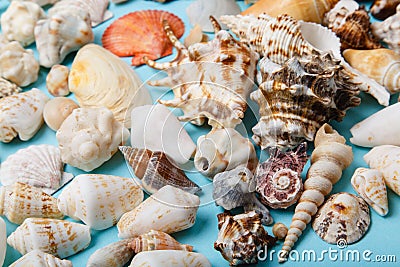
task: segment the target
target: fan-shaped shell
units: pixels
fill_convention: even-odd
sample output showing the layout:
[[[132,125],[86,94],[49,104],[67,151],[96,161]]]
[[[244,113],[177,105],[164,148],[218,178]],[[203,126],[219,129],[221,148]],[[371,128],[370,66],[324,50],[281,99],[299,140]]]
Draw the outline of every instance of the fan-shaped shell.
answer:
[[[135,253],[131,247],[130,243],[132,242],[132,239],[124,239],[119,241],[112,243],[102,248],[96,250],[89,258],[87,262],[86,267],[98,267],[102,266],[107,267],[123,267],[131,260]]]
[[[400,4],[400,0],[375,0],[372,5],[370,9],[370,11],[371,15],[380,20],[383,20],[395,14],[396,12],[396,7]]]
[[[332,244],[336,244],[342,240],[349,244],[356,242],[364,236],[369,227],[370,221],[369,207],[362,198],[348,193],[343,192],[332,195],[319,210],[314,219],[312,226],[315,232],[325,241]]]
[[[396,9],[396,14],[393,15],[381,22],[378,21],[371,24],[372,31],[375,36],[380,40],[387,44],[389,48],[393,50],[400,55],[400,34],[399,36],[400,24],[399,22],[400,18],[400,5],[398,5]]]
[[[180,243],[171,236],[163,232],[154,230],[150,230],[149,232],[141,235],[133,239],[130,244],[135,253],[138,253],[143,251],[160,250],[179,250],[192,251],[193,247],[189,245],[185,245]]]
[[[167,21],[175,35],[179,38],[184,34],[184,25],[181,19],[170,12],[158,10],[143,10],[130,13],[114,21],[104,32],[102,39],[102,45],[113,53],[118,56],[133,56],[132,61],[132,65],[136,66],[144,64],[143,57],[145,56],[153,60],[172,54],[172,45],[169,41],[167,36],[164,31],[162,26],[163,20]]]
[[[41,251],[37,249],[35,249],[25,255],[16,261],[12,263],[9,267],[33,267],[37,266],[46,267],[72,267],[72,262],[68,260],[62,260],[50,254]]]
[[[7,158],[2,164],[0,170],[0,182],[5,186],[14,184],[16,182],[22,182],[40,188],[49,193],[56,191],[62,185],[72,178],[72,175],[67,173],[63,173],[64,164],[61,159],[60,150],[56,147],[49,145],[41,144],[43,145],[32,145],[26,148],[21,149]]]
[[[0,99],[7,96],[11,95],[16,94],[22,91],[22,89],[15,84],[5,79],[0,77]]]
[[[134,257],[129,267],[155,266],[160,266],[179,267],[186,266],[207,267],[211,267],[211,264],[207,258],[203,255],[199,253],[192,252],[179,250],[155,250],[153,251],[147,251],[141,252]]]

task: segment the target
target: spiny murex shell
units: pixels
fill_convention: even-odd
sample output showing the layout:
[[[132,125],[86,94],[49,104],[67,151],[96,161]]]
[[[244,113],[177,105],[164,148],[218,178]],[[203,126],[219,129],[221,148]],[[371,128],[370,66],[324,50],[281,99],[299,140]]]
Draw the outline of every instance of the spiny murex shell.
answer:
[[[87,262],[86,267],[102,267],[100,266],[109,267],[122,267],[131,260],[135,253],[130,244],[133,239],[125,239],[110,244],[102,248],[96,250],[89,258]]]
[[[258,123],[253,129],[253,140],[264,149],[268,147],[277,147],[285,149],[295,147],[305,140],[312,141],[317,130],[325,123],[334,120],[341,121],[349,108],[359,105],[360,100],[357,96],[359,92],[358,87],[350,81],[348,76],[343,72],[339,61],[332,58],[331,54],[326,53],[322,55],[317,54],[293,58],[285,62],[283,66],[271,70],[271,62],[266,58],[260,61],[263,82],[260,85],[259,89],[251,94],[251,98],[259,104],[261,117]]]
[[[130,244],[130,245],[136,254],[143,251],[160,250],[179,250],[192,251],[193,247],[189,245],[179,243],[178,241],[168,234],[163,232],[154,230],[151,230],[147,233],[145,233],[133,239]]]
[[[5,215],[10,222],[17,224],[21,224],[27,218],[33,217],[62,219],[64,216],[58,208],[57,205],[57,199],[39,189],[24,183],[16,182],[15,184],[0,187],[0,215]]]
[[[98,167],[111,158],[114,153],[118,150],[118,146],[124,143],[129,137],[129,131],[119,122],[115,119],[112,112],[105,108],[77,108],[66,118],[57,132],[56,136],[60,149],[63,162],[86,171],[90,171]]]
[[[142,85],[142,81],[129,65],[113,54],[99,45],[93,44],[88,44],[80,49],[75,57],[71,67],[68,83],[70,91],[74,93],[77,100],[82,107],[105,107],[112,111],[117,120],[125,125],[125,127],[130,128],[131,120],[131,112],[136,106],[149,105],[152,101],[146,87]]]
[[[156,250],[152,251],[146,251],[138,253],[133,259],[129,267],[143,267],[160,266],[179,267],[186,266],[207,267],[211,267],[211,264],[205,256],[199,253],[192,252],[179,250]]]
[[[1,77],[0,78],[0,99],[7,96],[11,95],[16,94],[22,91],[22,89],[15,84]]]
[[[41,145],[32,145],[26,148],[20,149],[15,153],[9,156],[2,164],[0,170],[0,180],[3,186],[11,185],[16,182],[22,182],[37,187],[50,194],[54,192],[73,177],[73,175],[68,173],[63,172],[64,163],[62,162],[60,152],[57,147],[50,145],[43,144]]]
[[[400,195],[400,176],[399,178],[400,170],[400,147],[391,145],[383,145],[375,147],[368,152],[364,157],[364,159],[371,168],[379,170],[383,175],[386,185],[397,194]]]
[[[209,125],[216,128],[234,127],[241,122],[247,107],[246,99],[252,89],[258,55],[243,44],[236,40],[226,31],[220,29],[216,21],[213,21],[216,32],[213,40],[206,43],[198,43],[186,48],[174,35],[169,26],[165,24],[165,29],[169,38],[178,51],[178,56],[174,61],[167,63],[158,63],[146,59],[146,64],[156,69],[165,70],[168,74],[167,78],[157,81],[153,81],[149,84],[156,86],[165,86],[173,88],[175,98],[171,100],[160,100],[159,102],[167,106],[181,108],[185,114],[178,119],[191,122],[197,125],[202,125],[207,117]]]
[[[62,260],[50,254],[44,252],[38,249],[35,249],[25,255],[16,261],[12,263],[9,267],[39,267],[37,266],[44,267],[71,267],[73,266],[71,261],[67,260]]]
[[[348,193],[343,192],[332,195],[319,210],[315,217],[312,225],[315,232],[325,241],[332,244],[339,244],[344,241],[348,244],[356,242],[364,236],[369,227],[370,221],[369,207],[362,198]]]
[[[7,9],[1,16],[1,25],[2,31],[5,37],[10,41],[16,41],[20,42],[22,46],[26,46],[34,42],[35,39],[34,34],[34,28],[38,20],[46,17],[44,10],[37,4],[33,2],[27,1],[11,1],[11,2]]]
[[[387,44],[389,48],[393,50],[397,53],[400,53],[400,37],[399,33],[400,27],[399,23],[400,17],[400,5],[398,5],[396,9],[396,14],[392,16],[381,22],[375,22],[371,24],[372,31],[375,36]]]
[[[214,129],[207,134],[199,137],[197,141],[197,147],[194,159],[194,164],[197,170],[204,175],[211,178],[215,176],[218,173],[230,170],[242,165],[245,166],[253,172],[258,164],[258,159],[253,145],[249,139],[244,137],[233,128],[224,128],[222,129]]]
[[[89,227],[85,225],[68,221],[55,219],[31,218],[27,218],[7,239],[7,243],[12,247],[19,251],[21,254],[25,254],[35,249],[63,258],[70,256],[86,248],[90,243],[91,239]]]
[[[351,179],[351,183],[353,187],[356,191],[379,215],[384,216],[388,213],[389,208],[388,207],[387,191],[383,175],[379,170],[373,169],[361,168],[357,168],[354,173]]]
[[[214,243],[214,248],[221,253],[224,258],[232,265],[258,263],[258,253],[266,247],[271,247],[275,244],[276,240],[266,232],[261,223],[260,215],[253,211],[250,212],[233,216],[232,217],[228,211],[217,215],[218,219],[218,227],[219,231],[217,240]]]
[[[117,225],[119,238],[125,238],[134,237],[146,233],[151,230],[158,230],[167,233],[173,233],[190,228],[194,224],[200,201],[199,197],[172,186],[166,185],[154,194],[141,203],[140,205],[131,211],[124,214],[121,218]]]
[[[143,192],[133,179],[109,175],[99,174],[82,174],[75,177],[72,182],[67,185],[58,197],[58,208],[66,215],[77,220],[81,220],[90,227],[97,230],[102,230],[110,227],[116,224],[121,216],[126,212],[130,211],[142,202],[144,197]]]

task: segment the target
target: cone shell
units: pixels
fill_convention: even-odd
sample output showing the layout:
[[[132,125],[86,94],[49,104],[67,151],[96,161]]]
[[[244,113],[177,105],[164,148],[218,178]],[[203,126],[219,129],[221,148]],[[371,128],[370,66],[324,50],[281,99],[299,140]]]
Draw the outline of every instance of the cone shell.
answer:
[[[217,215],[218,219],[218,227],[219,231],[217,240],[214,243],[214,248],[221,253],[225,260],[229,262],[231,266],[242,264],[248,264],[257,263],[259,254],[259,252],[267,247],[271,247],[275,244],[276,240],[266,232],[261,223],[260,215],[253,211],[247,213],[234,216],[231,216],[228,211]]]
[[[145,56],[153,60],[172,54],[172,46],[163,30],[162,23],[165,19],[167,21],[175,35],[179,38],[184,34],[184,25],[181,19],[172,13],[160,10],[143,10],[130,13],[114,21],[104,32],[102,39],[102,45],[113,53],[118,56],[133,56],[132,63],[133,66],[144,64],[143,57]]]
[[[44,267],[72,267],[72,262],[68,260],[62,260],[50,254],[41,251],[37,249],[35,249],[25,255],[10,265],[9,267],[35,267],[39,266]]]
[[[372,16],[376,18],[376,19],[383,20],[395,14],[396,12],[396,7],[400,4],[400,0],[375,0],[372,5],[370,9],[370,12]]]
[[[22,141],[27,141],[33,137],[43,124],[43,119],[42,115],[45,104],[49,99],[43,92],[35,88],[26,92],[2,98],[0,98],[0,141],[2,142],[9,143],[18,135]]]
[[[16,94],[22,91],[22,89],[20,88],[15,84],[5,79],[0,77],[0,99],[7,96],[11,95]]]
[[[166,185],[154,194],[141,203],[140,205],[131,211],[124,214],[121,218],[117,225],[119,238],[125,238],[134,237],[148,232],[153,229],[164,232],[169,234],[190,228],[194,224],[200,201],[199,197],[186,192],[178,188],[168,185]]]
[[[52,66],[47,76],[46,77],[46,86],[48,90],[49,93],[55,97],[66,96],[70,93],[68,85],[68,80],[69,70],[67,66],[57,64],[53,66]]]
[[[89,258],[87,262],[86,267],[102,267],[100,266],[109,267],[123,267],[131,260],[135,253],[129,244],[132,242],[132,239],[125,239],[110,244],[106,246],[95,251]]]
[[[112,111],[116,120],[124,124],[125,127],[130,128],[131,118],[131,112],[135,107],[143,105],[151,104],[152,101],[146,87],[141,84],[143,83],[137,74],[122,60],[100,46],[95,44],[88,44],[79,50],[73,61],[71,68],[68,82],[70,91],[73,92],[78,102],[81,107],[105,107]]]
[[[129,267],[160,266],[178,267],[185,266],[207,267],[211,267],[211,264],[205,256],[199,253],[177,250],[157,250],[153,251],[147,251],[141,252],[134,257]]]
[[[137,184],[132,179],[109,175],[93,174],[82,174],[75,177],[73,181],[64,188],[58,198],[58,207],[64,214],[78,220],[82,220],[85,224],[94,229],[101,230],[108,228],[116,224],[121,216],[125,213],[133,209],[143,201],[144,196],[143,192]]]
[[[0,265],[3,266],[4,261],[6,253],[7,247],[7,237],[6,224],[2,218],[0,216]]]
[[[351,183],[355,191],[381,216],[385,216],[389,211],[388,204],[387,194],[385,182],[382,174],[379,170],[363,168],[357,168],[354,173],[351,179]]]
[[[371,24],[372,31],[374,35],[380,40],[387,44],[388,47],[393,50],[400,55],[400,35],[398,34],[400,29],[399,21],[400,17],[400,6],[398,5],[396,9],[396,14],[393,15],[381,22],[378,21]]]
[[[57,199],[45,193],[40,189],[34,187],[27,184],[17,182],[12,185],[4,186],[0,187],[0,215],[5,215],[10,222],[17,224],[21,224],[27,218],[31,217],[50,218],[61,219],[65,216],[58,210],[57,203]]]
[[[343,192],[332,195],[319,210],[314,219],[312,226],[315,232],[325,241],[331,244],[339,244],[344,241],[347,244],[351,244],[356,242],[363,237],[369,228],[370,220],[369,207],[362,198],[348,193]]]
[[[183,171],[179,168],[175,162],[164,153],[159,151],[154,152],[148,149],[139,149],[121,145],[120,150],[123,154],[126,160],[132,168],[136,176],[141,179],[143,188],[151,194],[153,194],[166,185],[171,185],[190,193],[196,193],[202,190],[200,187],[189,179]]]
[[[46,103],[44,107],[43,113],[43,117],[45,122],[48,127],[55,131],[57,131],[66,118],[71,114],[74,109],[79,108],[78,104],[69,98],[63,97],[55,97]]]
[[[31,218],[27,218],[7,239],[7,243],[12,247],[19,251],[23,255],[33,250],[37,249],[61,258],[65,258],[74,254],[84,249],[89,245],[91,240],[89,227],[84,225],[63,220],[53,219]]]
[[[193,247],[189,245],[184,245],[175,240],[172,236],[160,231],[151,230],[147,233],[141,235],[133,239],[130,244],[135,253],[138,253],[143,251],[160,250],[179,250],[192,251]]]

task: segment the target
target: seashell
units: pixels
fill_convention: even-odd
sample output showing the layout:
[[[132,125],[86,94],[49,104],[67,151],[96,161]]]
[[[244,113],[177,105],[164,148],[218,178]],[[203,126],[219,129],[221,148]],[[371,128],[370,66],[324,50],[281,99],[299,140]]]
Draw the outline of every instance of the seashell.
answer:
[[[23,90],[15,84],[1,77],[0,78],[0,99],[4,97],[19,93],[20,92]]]
[[[333,185],[339,181],[342,175],[342,170],[346,168],[351,164],[353,157],[352,148],[345,144],[345,138],[336,131],[328,124],[324,124],[318,131],[314,140],[315,148],[311,156],[311,165],[307,173],[307,177],[304,183],[304,190],[296,206],[290,227],[279,255],[279,262],[286,261],[290,251],[312,218],[317,212],[318,208],[324,201],[324,197],[330,193]]]
[[[143,10],[127,14],[113,22],[104,32],[102,38],[103,47],[109,50],[116,55],[121,57],[132,56],[132,66],[138,66],[145,63],[143,59],[144,56],[153,60],[172,54],[172,45],[169,41],[167,36],[164,32],[162,26],[163,21],[166,20],[170,26],[175,35],[179,38],[184,34],[184,25],[181,19],[175,15],[169,12],[160,10]]]
[[[215,200],[215,204],[221,206],[226,210],[231,210],[235,208],[243,206],[245,211],[245,212],[253,210],[262,215],[261,222],[266,225],[273,224],[273,219],[268,210],[257,198],[255,192],[256,183],[252,173],[246,166],[239,166],[234,169],[216,174],[213,180],[213,199]]]
[[[400,164],[399,160],[400,154],[400,147],[391,145],[383,145],[372,148],[368,153],[364,155],[364,159],[371,168],[379,170],[383,175],[386,185],[397,194],[400,195],[400,182],[398,176],[400,172]]]
[[[179,250],[156,250],[154,251],[147,251],[141,252],[135,256],[129,266],[130,267],[139,267],[162,266],[177,267],[186,266],[207,267],[211,267],[211,264],[205,256],[199,253],[192,252]]]
[[[218,227],[219,231],[217,240],[214,243],[214,248],[221,253],[225,260],[229,262],[231,266],[242,264],[248,264],[257,263],[259,252],[266,247],[272,247],[275,243],[277,241],[266,232],[261,223],[261,219],[259,214],[253,211],[248,212],[248,213],[231,216],[229,212],[225,212],[217,215],[218,219]]]
[[[202,29],[200,25],[198,24],[197,24],[193,26],[189,33],[184,40],[184,46],[187,47],[188,47],[196,43],[205,42],[209,41],[208,40],[208,36],[202,32]]]
[[[94,36],[91,26],[91,21],[89,13],[87,10],[71,5],[65,6],[58,8],[57,5],[49,9],[48,12],[49,17],[47,19],[39,20],[36,24],[34,32],[37,50],[39,53],[39,59],[40,65],[49,68],[62,62],[69,53],[77,50],[87,43],[93,42]]]
[[[285,0],[281,1],[273,0],[260,0],[241,13],[243,15],[252,15],[257,16],[263,13],[266,13],[272,17],[276,17],[282,14],[287,14],[292,17],[298,20],[320,23],[322,22],[324,14],[334,7],[339,0]]]
[[[344,240],[348,245],[356,242],[362,238],[368,230],[370,223],[370,217],[368,205],[362,198],[345,192],[341,192],[331,196],[319,210],[314,219],[312,226],[317,235],[330,244],[336,244]]]
[[[22,149],[11,155],[1,164],[0,173],[0,180],[3,186],[8,186],[18,182],[24,183],[36,187],[40,188],[48,194],[52,194],[71,179],[72,179],[73,175],[68,173],[64,173],[63,170],[64,164],[61,159],[60,151],[58,148],[51,145],[41,144],[43,145],[32,145]]]
[[[123,61],[102,47],[95,44],[88,44],[79,50],[75,57],[70,70],[69,81],[69,90],[74,93],[79,104],[83,107],[105,107],[112,111],[117,120],[125,125],[125,127],[130,128],[131,120],[131,111],[138,106],[151,104],[152,100],[145,86],[142,86],[142,82],[138,75]]]
[[[196,146],[187,132],[172,112],[163,105],[158,104],[156,105],[147,105],[134,108],[131,114],[131,143],[132,147],[142,149],[142,148],[154,151],[161,151],[165,153],[177,163],[180,164],[184,164],[189,161],[189,160],[196,150]]]
[[[10,222],[17,224],[22,224],[25,219],[30,217],[62,219],[64,216],[57,207],[57,199],[39,189],[24,183],[16,182],[15,184],[0,187],[0,215],[5,215]]]
[[[152,151],[148,149],[142,149],[125,146],[120,146],[120,150],[129,164],[132,168],[136,177],[141,179],[143,188],[150,194],[154,194],[161,188],[167,185],[173,186],[185,191],[194,194],[202,190],[198,185],[191,181],[185,174],[182,169],[179,168],[175,162],[164,153],[160,151]]]
[[[74,254],[86,248],[90,243],[91,239],[89,226],[64,220],[41,218],[27,218],[7,239],[7,243],[12,247],[24,255],[33,250],[38,249],[43,252],[48,253],[61,258],[65,258]]]
[[[55,97],[46,103],[43,110],[43,117],[45,122],[52,130],[57,131],[66,118],[71,114],[74,109],[79,108],[78,104],[75,103],[72,99],[64,97]]]
[[[258,123],[252,130],[254,134],[252,138],[263,149],[270,147],[277,147],[284,149],[295,147],[305,140],[312,141],[317,130],[325,123],[331,120],[341,121],[349,108],[359,105],[360,100],[357,96],[359,92],[358,87],[348,79],[347,75],[342,72],[339,61],[332,58],[331,54],[326,53],[322,55],[316,54],[299,58],[295,57],[285,62],[283,66],[269,73],[265,72],[268,68],[268,58],[260,60],[260,67],[263,78],[258,90],[250,95],[251,99],[257,102],[260,107],[260,119]]]
[[[200,25],[205,32],[213,32],[213,26],[209,19],[210,16],[213,16],[214,18],[218,18],[222,15],[235,15],[240,13],[240,8],[235,0],[198,0],[190,4],[186,9],[186,13],[192,26],[196,25],[196,24]],[[221,29],[227,29],[226,25],[221,25]]]
[[[388,205],[387,192],[385,182],[382,174],[379,170],[363,168],[357,168],[354,173],[351,179],[351,183],[355,191],[381,216],[385,216],[388,212]]]
[[[5,258],[7,247],[7,237],[6,224],[2,218],[0,216],[0,264],[2,267],[5,259]]]
[[[151,230],[158,230],[169,234],[187,229],[194,225],[197,211],[200,204],[200,200],[198,196],[191,194],[180,189],[169,185],[166,185],[152,195],[131,211],[124,214],[117,224],[118,232],[118,236],[121,238],[128,238],[137,236],[148,232]]]
[[[307,154],[307,143],[300,144],[295,151],[282,152],[278,149],[272,150],[270,152],[270,158],[266,161],[258,165],[255,175],[256,186],[256,190],[260,195],[261,201],[268,206],[275,209],[280,208],[286,208],[296,203],[302,193],[303,187],[301,173],[308,159]]]
[[[167,63],[158,63],[147,59],[146,64],[153,68],[168,72],[168,77],[158,81],[151,81],[150,85],[172,87],[176,97],[172,100],[160,100],[159,102],[167,106],[181,108],[185,115],[178,118],[184,121],[189,121],[196,125],[202,125],[208,118],[208,124],[215,128],[233,128],[240,123],[247,106],[246,100],[254,85],[253,81],[256,71],[256,62],[259,56],[243,44],[233,38],[227,31],[221,30],[217,22],[212,18],[216,31],[215,38],[207,43],[199,43],[186,48],[174,35],[169,26],[165,23],[164,28],[170,40],[178,50],[178,56],[174,61]]]
[[[396,145],[400,146],[400,125],[391,123],[397,119],[400,113],[400,103],[395,103],[371,115],[371,116],[356,124],[350,129],[350,131],[353,137],[350,138],[350,142],[357,145],[365,147],[373,147],[383,145]]]
[[[133,239],[130,244],[135,253],[139,253],[143,251],[160,250],[177,250],[192,251],[193,247],[189,245],[184,245],[180,243],[171,236],[165,233],[160,231],[150,230],[149,232],[141,235]]]
[[[129,138],[129,131],[120,123],[115,119],[111,111],[105,108],[77,108],[72,111],[71,115],[67,117],[61,125],[56,134],[63,162],[88,172],[100,166],[105,162],[109,160],[118,149],[118,146],[124,143]]]
[[[49,99],[43,92],[35,88],[29,91],[15,95],[13,95],[0,99],[0,141],[6,143],[10,142],[18,135],[22,141],[26,141],[32,138],[39,130],[43,123],[43,119],[42,115],[44,106]]]
[[[288,232],[288,230],[287,226],[282,223],[278,222],[273,225],[272,230],[273,235],[279,240],[284,240]]]
[[[341,41],[341,47],[343,50],[348,48],[359,49],[375,49],[383,47],[378,40],[376,40],[372,34],[370,24],[370,18],[367,12],[363,6],[359,7],[357,2],[350,0],[345,1],[341,1],[331,10],[327,13],[325,15],[323,23],[330,29],[335,32]]]
[[[400,0],[374,0],[374,1],[369,11],[374,18],[381,20],[383,20],[395,14],[396,12],[396,7],[400,4]]]
[[[61,0],[21,0],[24,1],[28,1],[36,3],[40,6],[42,7],[48,5],[52,5]]]
[[[35,249],[25,255],[10,265],[9,267],[33,267],[37,266],[46,267],[72,267],[72,262],[68,260],[62,260],[50,254],[41,251],[37,249]]]
[[[126,265],[133,257],[135,252],[132,249],[130,245],[133,239],[125,239],[110,244],[102,248],[96,250],[89,258],[87,262],[86,267],[122,267]]]
[[[35,58],[32,50],[30,49],[25,50],[18,41],[14,41],[1,45],[0,46],[0,76],[14,83],[18,86],[26,86],[34,82],[38,79],[39,65]]]
[[[56,97],[65,96],[67,96],[70,92],[68,86],[68,79],[69,71],[68,67],[61,65],[56,64],[52,66],[46,78],[46,86],[50,94]]]
[[[381,22],[373,22],[371,25],[372,32],[374,36],[375,36],[380,40],[387,44],[388,47],[393,50],[400,55],[400,37],[399,33],[400,27],[399,21],[400,19],[400,6],[398,5],[396,10],[396,14],[393,15]]]
[[[225,128],[223,129],[214,129],[207,134],[199,137],[197,141],[197,147],[194,159],[194,164],[197,170],[204,175],[212,179],[217,173],[231,170],[239,166],[246,166],[250,171],[254,171],[258,163],[258,159],[253,145],[249,139],[244,137],[233,128]]]
[[[83,221],[87,225],[93,229],[102,230],[110,227],[116,224],[121,216],[125,213],[133,209],[143,201],[144,196],[143,192],[132,179],[110,175],[98,174],[82,174],[75,177],[73,181],[66,186],[58,197],[58,208],[66,215],[74,219]]]
[[[27,46],[35,41],[34,32],[34,28],[37,21],[46,17],[44,10],[37,4],[33,2],[25,1],[11,1],[11,2],[5,12],[1,16],[1,25],[2,31],[5,37],[10,41],[17,41],[23,46]]]

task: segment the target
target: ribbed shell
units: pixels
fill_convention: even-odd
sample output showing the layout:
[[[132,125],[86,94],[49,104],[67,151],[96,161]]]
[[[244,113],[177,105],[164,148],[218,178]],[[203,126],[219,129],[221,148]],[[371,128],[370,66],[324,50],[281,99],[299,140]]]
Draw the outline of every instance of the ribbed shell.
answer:
[[[102,248],[96,250],[89,258],[87,262],[86,267],[123,267],[131,260],[135,253],[132,249],[130,245],[133,239],[124,239],[119,241],[112,243]]]
[[[0,187],[0,215],[5,215],[10,222],[17,224],[21,224],[25,219],[30,217],[51,218],[62,219],[64,216],[57,207],[57,199],[39,189],[24,183],[16,182],[15,184]]]
[[[20,92],[23,90],[15,84],[5,79],[0,77],[0,99],[4,97],[19,93]]]
[[[164,153],[160,151],[152,151],[148,149],[141,149],[124,146],[120,146],[120,150],[123,154],[126,160],[132,168],[136,176],[142,181],[142,185],[148,192],[152,194],[156,192],[165,185],[171,185],[191,193],[196,193],[202,190],[200,187],[189,179],[173,160]]]
[[[150,230],[149,232],[141,235],[133,239],[130,245],[136,254],[143,251],[160,250],[179,250],[192,251],[193,247],[189,245],[181,244],[170,235],[163,232],[154,230]]]
[[[62,260],[50,254],[46,253],[43,252],[37,249],[26,254],[22,257],[16,261],[12,263],[9,267],[39,267],[37,266],[44,267],[71,267],[73,266],[71,261],[67,260]]]

